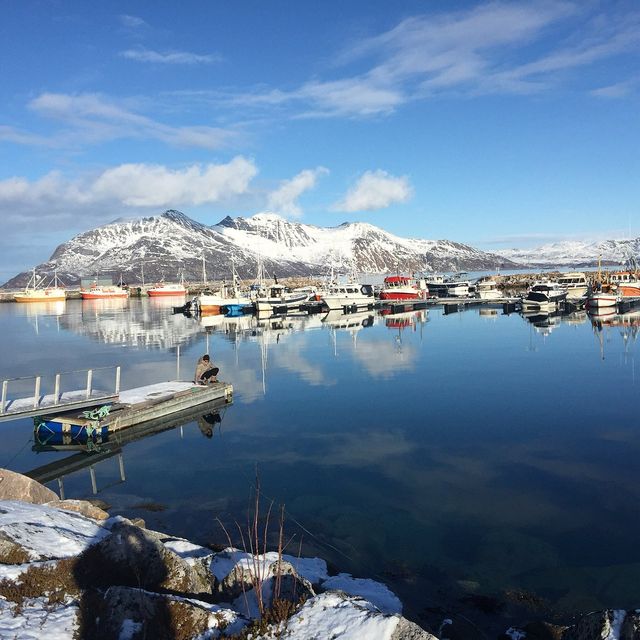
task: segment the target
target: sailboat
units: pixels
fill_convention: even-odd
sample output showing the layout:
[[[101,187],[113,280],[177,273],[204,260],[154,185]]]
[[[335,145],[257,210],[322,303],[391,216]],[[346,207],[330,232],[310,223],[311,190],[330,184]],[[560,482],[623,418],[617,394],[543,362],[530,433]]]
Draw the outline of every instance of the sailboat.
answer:
[[[13,295],[16,302],[32,302],[55,301],[64,301],[66,298],[66,292],[59,284],[57,273],[54,273],[53,282],[48,286],[38,286],[38,280],[35,268],[30,279],[24,290],[21,293]]]

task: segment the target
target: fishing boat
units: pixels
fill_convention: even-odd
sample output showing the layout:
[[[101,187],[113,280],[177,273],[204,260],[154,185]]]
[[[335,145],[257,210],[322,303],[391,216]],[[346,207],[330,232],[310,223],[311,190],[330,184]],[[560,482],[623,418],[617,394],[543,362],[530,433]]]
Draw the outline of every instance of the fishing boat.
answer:
[[[610,308],[614,308],[620,300],[620,296],[617,292],[616,287],[606,284],[599,285],[588,293],[585,305],[587,310]]]
[[[60,286],[56,273],[48,286],[39,286],[35,268],[34,268],[30,279],[23,292],[14,295],[15,302],[47,302],[64,301],[66,297],[65,289]]]
[[[386,300],[424,299],[428,296],[428,288],[424,279],[417,280],[406,276],[395,275],[397,276],[389,276],[384,279],[383,287],[379,295],[380,299]]]
[[[540,281],[535,283],[528,292],[526,296],[522,301],[522,306],[529,308],[547,308],[556,306],[567,298],[567,291],[560,286],[557,282],[547,281]]]
[[[637,272],[629,271],[617,271],[608,274],[608,279],[611,284],[616,286],[618,295],[623,298],[634,297],[640,297],[640,277]]]
[[[81,296],[83,300],[109,299],[128,298],[129,296],[129,290],[119,285],[103,285],[93,282],[88,289],[81,289]]]
[[[182,277],[180,283],[166,283],[162,282],[147,290],[147,294],[151,297],[170,296],[185,296],[187,292]]]
[[[375,303],[373,287],[370,285],[351,283],[345,284],[334,284],[329,287],[327,292],[323,294],[321,300],[324,306],[331,310],[341,310],[347,307],[359,308],[371,306]]]

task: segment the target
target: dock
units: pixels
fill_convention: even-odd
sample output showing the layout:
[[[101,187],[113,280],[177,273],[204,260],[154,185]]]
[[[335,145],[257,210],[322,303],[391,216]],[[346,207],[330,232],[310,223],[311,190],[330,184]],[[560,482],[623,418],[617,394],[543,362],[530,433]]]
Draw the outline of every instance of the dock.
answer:
[[[116,401],[120,392],[120,366],[115,366],[56,373],[50,376],[35,376],[11,378],[2,380],[0,402],[0,422],[27,417],[46,415],[55,412],[94,406]],[[78,379],[83,380],[84,388],[77,388]],[[29,396],[23,396],[27,388],[33,389]],[[96,382],[107,388],[105,389],[96,388]],[[63,390],[63,386],[74,386],[71,390]],[[113,381],[107,379],[110,372],[114,375]],[[47,394],[47,382],[49,389]]]
[[[41,416],[35,420],[35,440],[40,443],[55,442],[84,444],[88,441],[104,441],[112,435],[127,428],[195,409],[199,411],[202,406],[213,401],[221,401],[226,404],[232,403],[233,386],[224,382],[201,385],[188,381],[169,381],[136,388],[120,392],[116,402],[104,404],[96,409],[79,413],[75,410]]]

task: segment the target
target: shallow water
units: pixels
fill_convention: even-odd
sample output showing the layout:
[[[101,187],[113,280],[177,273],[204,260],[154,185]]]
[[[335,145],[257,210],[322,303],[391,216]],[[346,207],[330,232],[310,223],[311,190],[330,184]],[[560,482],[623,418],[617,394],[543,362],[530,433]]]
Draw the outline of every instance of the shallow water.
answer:
[[[640,317],[612,318],[593,323],[584,313],[557,319],[527,318],[484,307],[446,315],[440,307],[392,318],[369,313],[346,316],[310,316],[258,323],[255,318],[198,320],[170,314],[177,300],[134,300],[69,302],[50,305],[0,304],[0,378],[121,365],[123,388],[192,376],[197,358],[208,351],[221,370],[220,378],[234,385],[234,404],[223,410],[210,438],[197,420],[124,446],[122,458],[126,480],[122,482],[118,456],[94,458],[97,496],[111,504],[113,513],[144,517],[148,526],[209,543],[227,543],[217,517],[236,535],[233,522],[244,522],[257,464],[263,494],[285,507],[289,552],[322,555],[341,570],[385,580],[406,600],[409,615],[465,593],[493,593],[503,589],[527,590],[542,597],[559,610],[574,611],[610,606],[635,607],[640,599],[640,451],[636,338]],[[73,453],[33,452],[32,419],[4,423],[0,465],[23,472],[63,459]],[[93,489],[88,468],[63,477],[65,497],[90,497]]]

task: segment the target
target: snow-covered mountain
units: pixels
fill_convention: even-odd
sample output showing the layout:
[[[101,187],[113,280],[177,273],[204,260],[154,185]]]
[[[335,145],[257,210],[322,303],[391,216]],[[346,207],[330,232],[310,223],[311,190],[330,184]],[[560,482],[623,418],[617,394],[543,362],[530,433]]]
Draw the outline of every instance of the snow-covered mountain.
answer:
[[[514,249],[502,250],[495,252],[507,259],[528,266],[574,266],[579,267],[596,266],[600,256],[603,265],[617,265],[624,264],[631,256],[640,257],[640,237],[633,239],[610,240],[595,242],[567,241],[546,244],[532,249]]]
[[[267,274],[282,276],[326,274],[332,265],[339,272],[381,273],[388,272],[477,270],[516,266],[508,259],[448,240],[425,240],[401,238],[372,225],[363,223],[345,223],[336,227],[326,228],[289,221],[268,212],[246,218],[225,218],[216,225],[206,227],[174,209],[160,215],[130,220],[119,220],[76,236],[57,248],[49,260],[36,268],[43,277],[55,270],[67,285],[95,275],[121,277],[128,282],[141,282],[143,269],[145,281],[175,280],[182,271],[186,280],[202,281],[203,257],[208,280],[230,277],[232,260],[241,278],[255,277],[260,259]],[[31,274],[24,271],[3,286],[14,288],[24,286]]]

